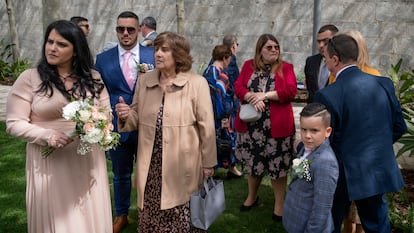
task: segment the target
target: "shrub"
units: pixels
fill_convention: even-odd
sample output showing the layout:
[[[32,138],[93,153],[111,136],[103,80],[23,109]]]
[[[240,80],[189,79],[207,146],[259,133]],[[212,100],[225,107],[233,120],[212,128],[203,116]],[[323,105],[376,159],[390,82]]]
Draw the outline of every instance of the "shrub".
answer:
[[[414,70],[408,71],[404,71],[400,72],[402,62],[401,58],[396,65],[391,65],[391,72],[390,76],[394,83],[397,98],[399,99],[402,108],[405,121],[407,125],[408,130],[406,134],[402,136],[398,142],[402,145],[397,154],[397,158],[406,152],[411,156],[414,155],[414,99]]]
[[[29,67],[29,63],[27,59],[26,59],[11,61],[12,52],[12,48],[15,44],[9,44],[5,45],[4,40],[5,39],[1,39],[0,42],[0,82],[4,84],[10,85],[13,84],[20,74]]]

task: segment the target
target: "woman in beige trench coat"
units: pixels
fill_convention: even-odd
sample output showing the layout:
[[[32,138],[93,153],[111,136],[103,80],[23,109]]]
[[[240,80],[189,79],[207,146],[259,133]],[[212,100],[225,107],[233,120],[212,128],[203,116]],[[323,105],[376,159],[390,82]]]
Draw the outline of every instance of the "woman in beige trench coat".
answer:
[[[192,193],[197,191],[203,179],[213,175],[213,167],[217,164],[215,140],[214,115],[207,81],[201,76],[190,71],[192,62],[189,44],[186,39],[172,32],[163,32],[154,40],[156,69],[142,76],[138,79],[133,103],[129,106],[124,103],[122,97],[116,107],[119,120],[119,131],[125,131],[138,130],[137,180],[139,216],[138,232],[190,232],[201,231],[191,226],[190,219],[189,201]]]

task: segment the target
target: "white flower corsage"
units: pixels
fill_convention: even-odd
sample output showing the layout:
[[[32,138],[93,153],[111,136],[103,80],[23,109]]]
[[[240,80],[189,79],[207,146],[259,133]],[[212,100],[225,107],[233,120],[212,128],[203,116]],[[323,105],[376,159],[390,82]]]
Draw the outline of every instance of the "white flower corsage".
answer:
[[[135,62],[137,66],[137,69],[139,73],[145,73],[154,69],[155,68],[154,65],[145,63],[140,63],[140,64],[136,62]]]
[[[292,171],[295,174],[300,178],[302,178],[309,182],[311,181],[310,166],[309,166],[311,162],[307,159],[301,159],[297,158],[293,160]]]

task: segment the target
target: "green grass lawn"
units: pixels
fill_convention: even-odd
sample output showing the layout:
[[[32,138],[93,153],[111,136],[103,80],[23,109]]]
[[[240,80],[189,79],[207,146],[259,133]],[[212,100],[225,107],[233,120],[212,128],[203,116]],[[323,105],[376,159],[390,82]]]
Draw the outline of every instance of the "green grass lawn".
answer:
[[[27,222],[25,204],[25,142],[11,137],[5,133],[5,123],[0,121],[0,226],[0,233],[22,233],[27,232]],[[259,194],[260,198],[259,205],[247,213],[240,213],[239,208],[247,194],[247,178],[227,180],[225,177],[226,170],[220,169],[216,173],[223,177],[226,197],[226,210],[209,229],[209,233],[251,233],[267,232],[280,233],[285,232],[281,223],[274,223],[271,218],[273,211],[273,194],[269,179],[265,178],[259,190]],[[122,233],[133,233],[137,232],[137,222],[136,191],[133,189],[132,198],[132,207],[130,211],[131,222]],[[113,190],[112,179],[111,164],[108,160],[108,170],[109,182],[112,194]]]

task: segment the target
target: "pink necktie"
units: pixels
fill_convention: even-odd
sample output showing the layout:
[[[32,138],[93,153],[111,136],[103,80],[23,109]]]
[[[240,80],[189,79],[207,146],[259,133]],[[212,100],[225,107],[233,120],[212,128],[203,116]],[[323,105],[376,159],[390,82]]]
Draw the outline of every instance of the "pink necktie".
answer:
[[[127,51],[123,54],[123,58],[122,71],[127,82],[131,90],[133,89],[134,81],[133,76],[132,78],[132,73],[131,68],[129,64],[129,59],[132,54],[131,52]]]

